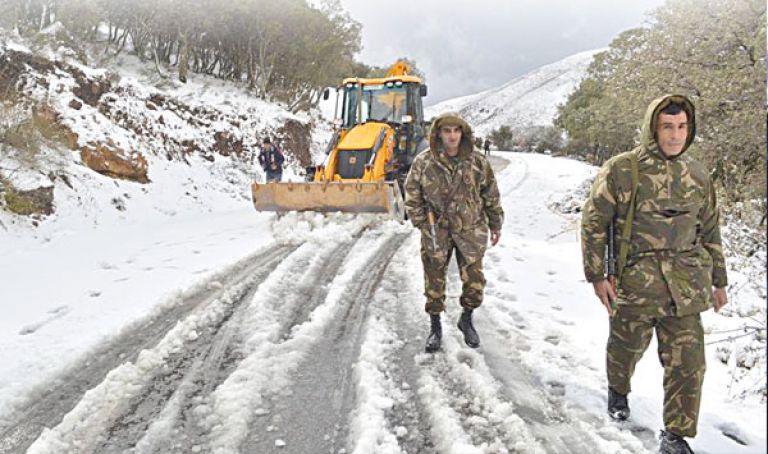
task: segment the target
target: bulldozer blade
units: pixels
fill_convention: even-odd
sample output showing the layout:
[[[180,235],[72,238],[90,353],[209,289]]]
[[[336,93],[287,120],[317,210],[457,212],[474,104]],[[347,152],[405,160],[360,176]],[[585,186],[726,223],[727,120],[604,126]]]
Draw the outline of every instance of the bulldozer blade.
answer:
[[[287,212],[293,211],[340,212],[363,213],[387,213],[392,218],[400,221],[404,220],[404,203],[398,184],[394,182],[290,182],[281,183],[272,182],[264,184],[252,183],[253,202],[256,210],[261,211]]]

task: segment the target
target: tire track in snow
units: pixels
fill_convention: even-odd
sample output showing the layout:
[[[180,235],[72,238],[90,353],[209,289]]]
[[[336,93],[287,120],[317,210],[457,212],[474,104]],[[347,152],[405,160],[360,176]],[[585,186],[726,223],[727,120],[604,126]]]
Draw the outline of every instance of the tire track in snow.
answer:
[[[343,295],[329,295],[329,299],[338,298],[329,309],[334,312],[323,326],[314,327],[316,336],[306,334],[299,329],[281,345],[276,347],[278,355],[288,356],[282,366],[291,377],[285,385],[265,391],[260,410],[261,418],[251,425],[252,430],[240,449],[244,452],[283,452],[282,443],[286,444],[287,452],[336,453],[346,449],[350,411],[354,410],[356,398],[353,363],[358,359],[364,326],[369,314],[369,306],[378,287],[385,280],[389,282],[387,271],[390,262],[409,232],[398,231],[382,233],[377,245],[368,252],[370,258],[357,266],[350,279],[344,282]],[[299,344],[296,348],[304,351],[293,366],[288,364],[293,353],[290,348],[293,343]],[[304,335],[309,344],[300,345]]]
[[[280,262],[294,251],[294,247],[280,247],[277,252],[270,255],[240,281],[226,289],[215,299],[195,308],[182,320],[174,320],[175,325],[154,347],[142,351],[133,362],[126,362],[113,369],[100,384],[90,390],[62,420],[60,424],[50,430],[45,430],[29,449],[29,453],[46,452],[123,452],[123,447],[131,447],[126,441],[141,427],[147,416],[155,414],[172,392],[170,387],[162,385],[183,379],[184,364],[192,361],[201,346],[220,327],[222,322],[230,317],[235,306],[259,281],[265,279]],[[144,332],[136,332],[136,336],[145,336]]]
[[[518,177],[517,181],[505,188],[501,193],[501,197],[506,197],[513,192],[519,189],[525,183],[528,178],[529,174],[529,170],[528,163],[524,160],[511,158],[513,159],[509,159],[509,164],[507,168],[502,172],[506,173],[517,172],[517,167],[522,165],[522,175]],[[498,167],[494,167],[495,172]]]
[[[209,433],[205,426],[206,409],[210,408],[210,395],[230,374],[244,357],[239,345],[234,345],[234,341],[240,342],[240,329],[245,313],[243,305],[235,312],[231,321],[224,326],[211,345],[209,353],[200,364],[194,366],[169,403],[162,416],[152,423],[144,436],[137,444],[136,453],[187,453],[202,449],[206,446]],[[290,289],[291,295],[278,302],[285,314],[278,337],[286,338],[294,327],[304,322],[315,307],[325,300],[329,287],[323,283],[330,277],[337,274],[345,258],[360,236],[356,234],[352,240],[343,242],[335,247],[317,255],[299,278],[291,281],[295,284]],[[295,271],[296,267],[288,265]]]
[[[209,320],[197,330],[197,335],[177,352],[172,353],[140,394],[136,395],[124,405],[123,412],[107,430],[97,452],[120,453],[128,451],[136,447],[138,452],[152,452],[154,442],[138,445],[147,431],[158,420],[150,434],[161,438],[158,427],[166,427],[175,417],[180,406],[188,407],[185,396],[193,397],[192,410],[195,404],[194,397],[205,397],[225,378],[235,365],[237,352],[230,349],[229,359],[224,356],[233,339],[244,309],[257,292],[257,287],[269,277],[274,280],[275,276],[287,272],[303,275],[311,268],[312,259],[317,251],[304,244],[287,256],[277,259],[272,266],[253,276],[253,281],[239,291],[217,311],[203,315]],[[191,412],[181,412],[181,423],[187,422]],[[186,432],[173,436],[187,435]]]
[[[177,321],[186,317],[195,310],[208,305],[219,297],[230,287],[240,282],[259,270],[269,266],[277,259],[282,258],[296,247],[276,244],[237,263],[203,284],[197,285],[191,290],[180,295],[153,314],[127,328],[120,334],[87,354],[53,380],[39,386],[37,391],[30,394],[37,396],[6,419],[11,423],[2,425],[0,436],[0,454],[23,452],[37,439],[46,427],[53,427],[59,424],[64,416],[74,408],[88,390],[102,382],[109,372],[125,362],[135,362],[140,352],[155,345],[173,328]]]
[[[391,278],[384,282],[375,296],[367,324],[360,360],[356,366],[358,407],[352,418],[349,444],[354,454],[395,453],[433,454],[437,452],[430,435],[430,427],[425,408],[420,404],[416,391],[416,375],[414,359],[423,349],[423,342],[406,312],[406,306],[420,306],[422,296],[411,291],[410,283],[415,278],[410,267],[414,248],[418,247],[418,235],[413,233],[390,264]]]
[[[471,350],[464,345],[457,328],[453,328],[451,322],[443,337],[443,352],[433,355],[424,353],[416,357],[420,368],[419,394],[424,404],[432,407],[432,419],[441,424],[444,431],[455,432],[457,425],[462,431],[451,444],[437,445],[442,451],[460,453],[474,453],[545,452],[532,435],[516,407],[501,391],[501,384],[493,377],[481,351]],[[450,417],[453,421],[438,421]],[[464,447],[456,447],[462,442]]]

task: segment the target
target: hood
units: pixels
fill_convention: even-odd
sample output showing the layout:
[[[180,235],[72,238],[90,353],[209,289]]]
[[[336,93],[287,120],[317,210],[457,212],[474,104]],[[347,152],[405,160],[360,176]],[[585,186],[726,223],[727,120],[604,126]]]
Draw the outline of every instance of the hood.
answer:
[[[643,121],[641,135],[641,141],[642,147],[658,157],[664,159],[668,159],[660,150],[656,141],[655,133],[659,112],[673,102],[683,104],[683,110],[687,113],[689,124],[687,139],[682,151],[675,158],[679,157],[687,150],[694,139],[696,130],[695,121],[695,109],[693,104],[687,97],[680,95],[666,95],[654,100],[649,106],[647,110]]]
[[[462,160],[470,156],[474,149],[474,145],[472,130],[468,123],[457,113],[453,112],[449,112],[440,115],[433,120],[430,130],[429,136],[430,150],[436,158],[440,157],[443,147],[439,135],[439,130],[441,126],[459,126],[462,131],[462,137],[459,146],[459,155]]]

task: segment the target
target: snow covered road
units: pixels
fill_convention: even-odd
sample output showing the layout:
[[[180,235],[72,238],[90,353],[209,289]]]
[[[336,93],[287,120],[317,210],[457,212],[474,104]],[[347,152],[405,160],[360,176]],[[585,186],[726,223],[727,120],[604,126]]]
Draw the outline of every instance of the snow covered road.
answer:
[[[373,216],[290,214],[279,218],[261,216],[244,222],[241,214],[215,220],[207,230],[203,222],[183,234],[151,232],[142,241],[177,245],[167,256],[158,252],[143,266],[157,268],[191,249],[199,251],[178,264],[176,281],[148,280],[144,290],[133,274],[133,286],[146,300],[140,310],[126,312],[121,304],[136,300],[136,294],[100,308],[69,302],[67,308],[41,319],[39,312],[4,322],[13,328],[0,338],[0,358],[9,366],[0,377],[0,453],[653,453],[661,421],[661,369],[654,363],[653,346],[639,366],[632,397],[633,422],[618,426],[604,415],[605,381],[602,365],[607,328],[605,312],[582,279],[576,219],[550,209],[593,173],[591,166],[541,155],[503,154],[508,162],[495,158],[506,215],[501,244],[489,250],[484,262],[488,281],[484,305],[475,314],[482,347],[468,350],[455,326],[461,285],[454,266],[448,284],[448,309],[444,317],[444,350],[433,355],[422,353],[429,318],[424,314],[418,233],[409,227]],[[692,443],[697,453],[752,453],[765,451],[765,405],[741,407],[705,388],[701,436]],[[93,331],[102,322],[120,332],[100,338],[90,335],[77,343],[70,340],[73,331]],[[125,251],[96,251],[88,263],[118,263]],[[724,420],[738,428],[741,444],[721,433]],[[211,271],[194,280],[195,272],[207,260]],[[9,287],[19,299],[25,294],[23,286]],[[224,253],[219,247],[225,242],[235,246]],[[48,246],[67,252],[61,241]],[[115,291],[101,282],[105,295]]]
[[[84,393],[101,382],[108,374],[126,362],[135,362],[140,353],[157,345],[178,323],[197,311],[204,311],[225,296],[225,289],[234,289],[235,295],[243,293],[243,286],[250,287],[263,280],[291,250],[291,246],[275,245],[239,263],[229,270],[233,273],[228,278],[212,280],[209,286],[189,295],[175,304],[125,330],[122,334],[100,346],[41,390],[41,394],[10,419],[13,423],[3,428],[0,450],[4,452],[18,452],[29,445],[40,433],[44,427],[52,427],[59,423],[64,415],[70,412],[83,397]],[[174,368],[169,363],[165,368]]]

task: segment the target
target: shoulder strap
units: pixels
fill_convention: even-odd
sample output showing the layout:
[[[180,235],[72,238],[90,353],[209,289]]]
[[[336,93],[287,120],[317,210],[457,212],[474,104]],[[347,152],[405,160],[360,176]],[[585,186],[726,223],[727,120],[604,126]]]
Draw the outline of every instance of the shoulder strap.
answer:
[[[632,227],[636,206],[636,198],[638,183],[638,160],[637,155],[634,151],[629,153],[629,157],[631,166],[631,192],[629,204],[623,229],[620,243],[617,267],[617,288],[620,283],[629,250],[629,246]]]

